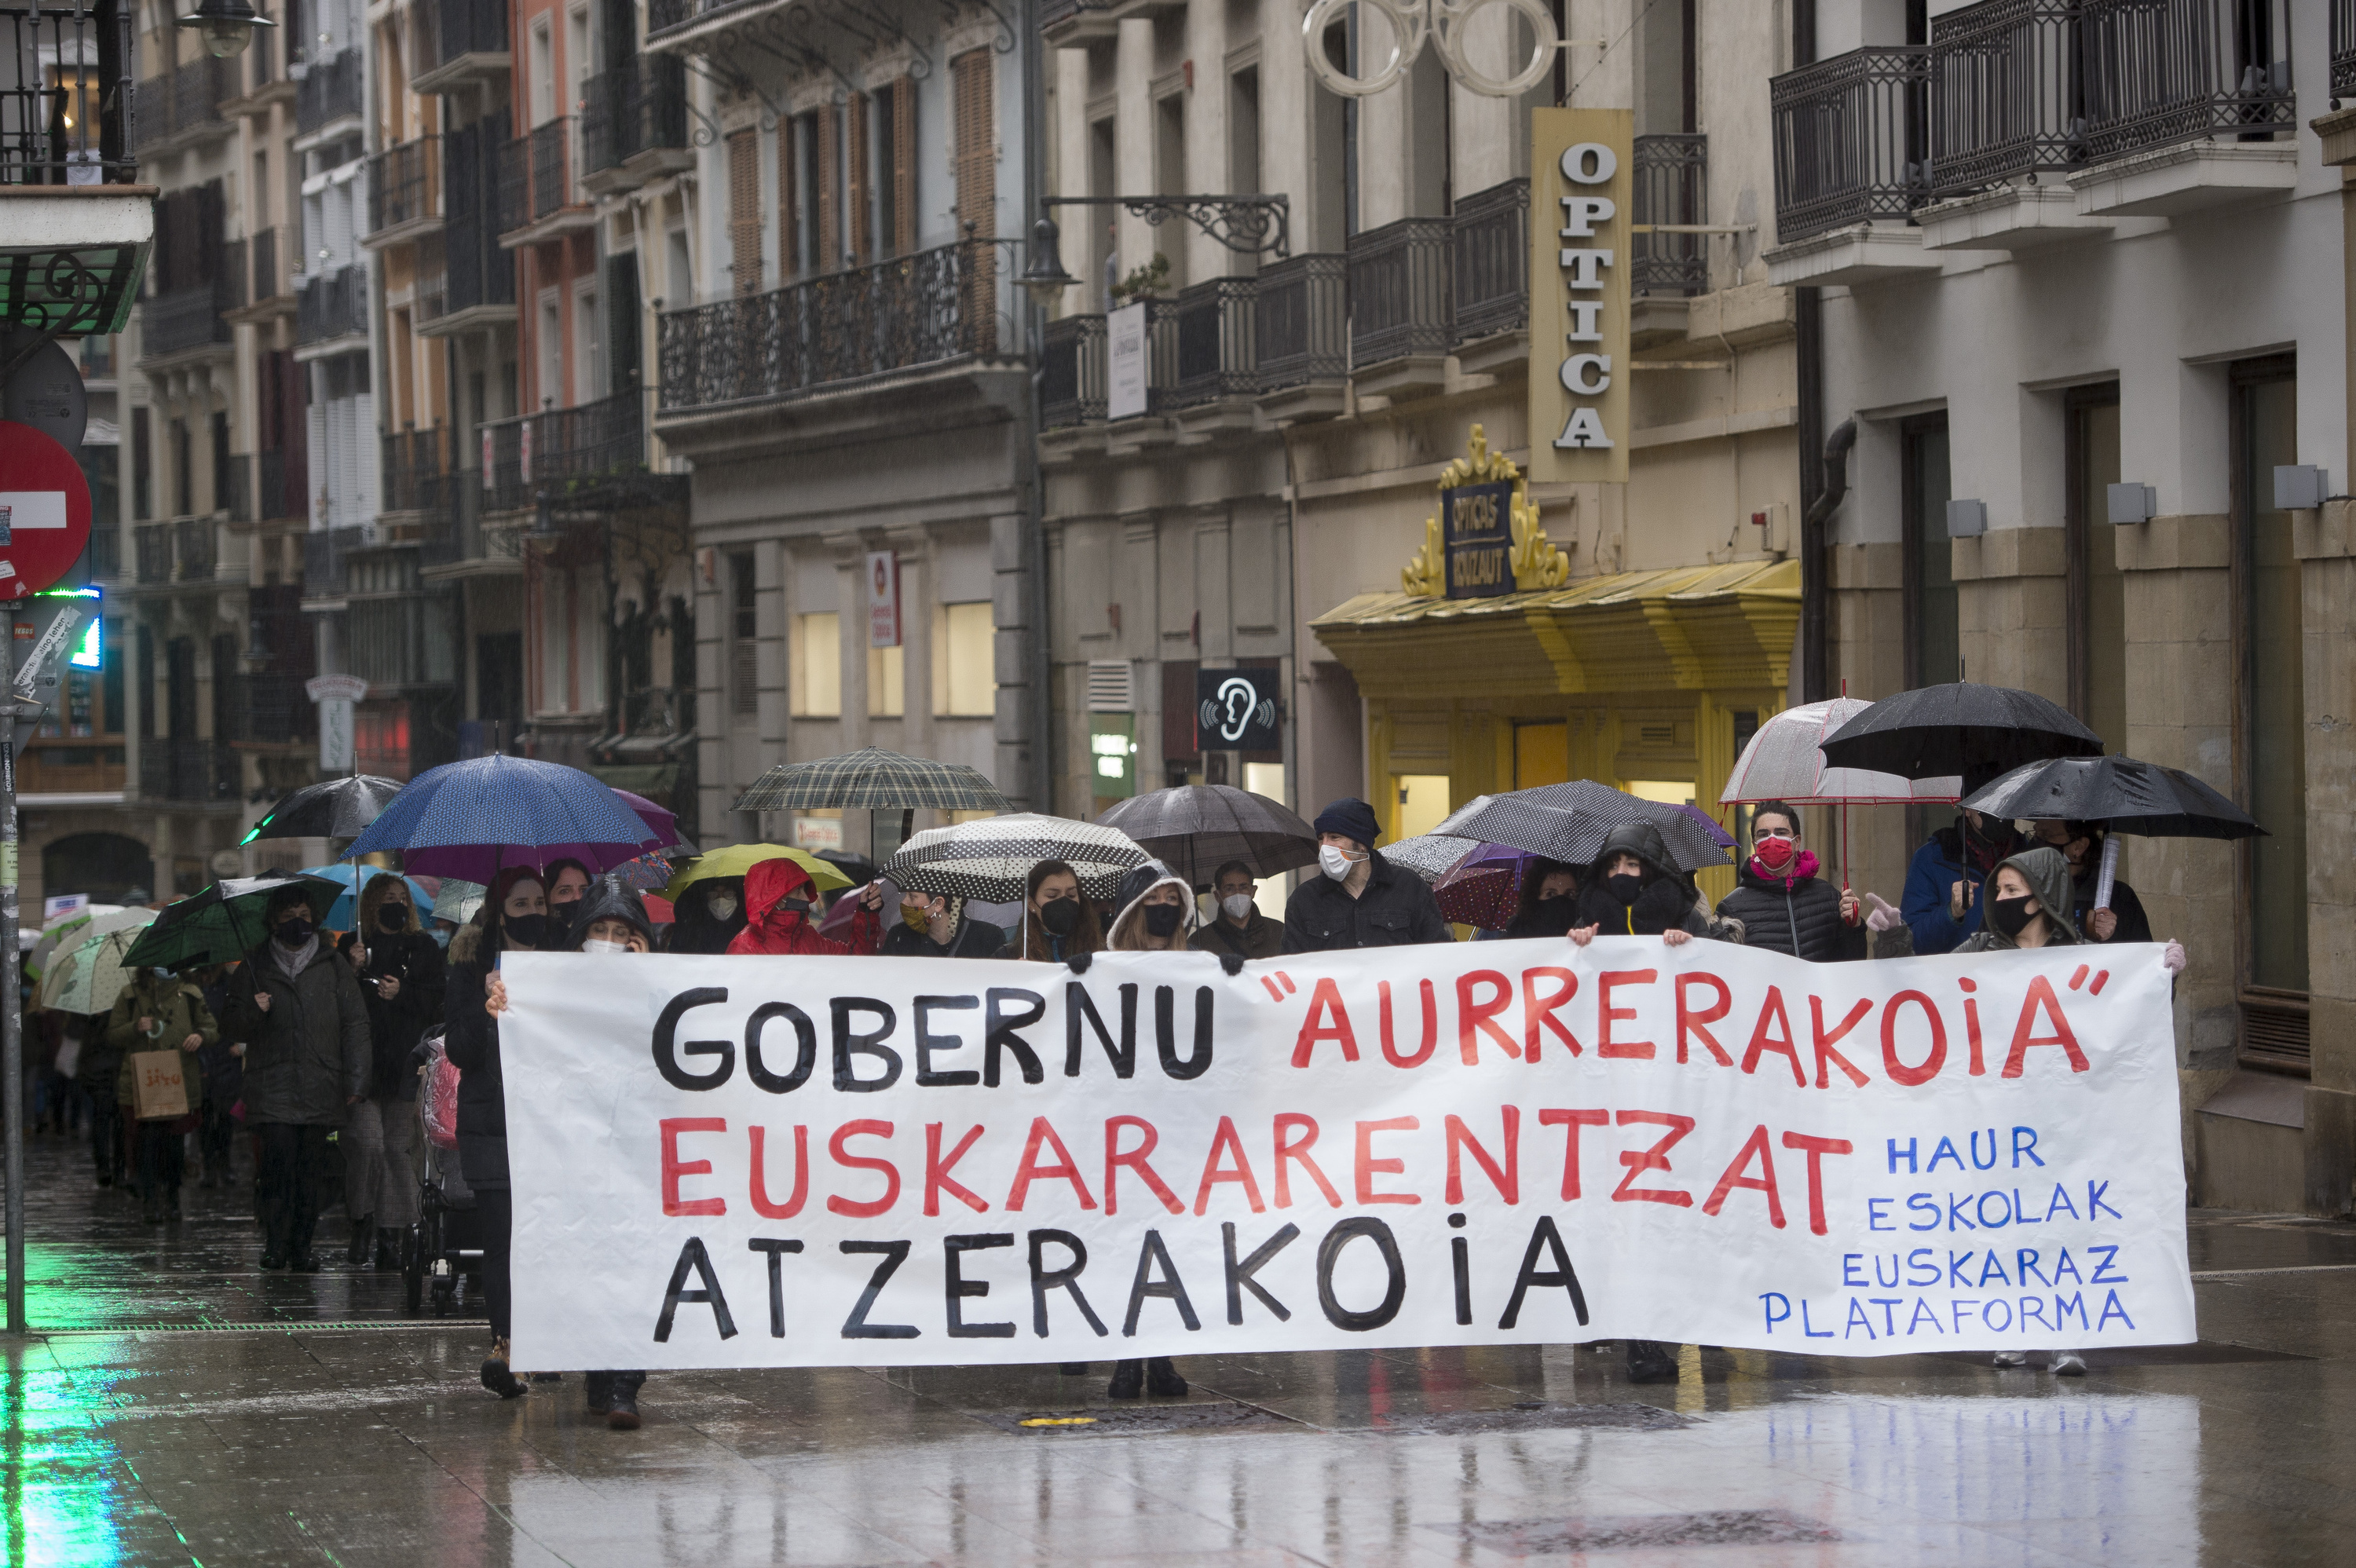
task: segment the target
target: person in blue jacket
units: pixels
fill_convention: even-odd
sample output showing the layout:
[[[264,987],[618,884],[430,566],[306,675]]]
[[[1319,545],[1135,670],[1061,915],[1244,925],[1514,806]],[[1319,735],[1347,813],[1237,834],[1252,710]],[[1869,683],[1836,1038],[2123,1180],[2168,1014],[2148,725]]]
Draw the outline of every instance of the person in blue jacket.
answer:
[[[1950,953],[1982,926],[1981,887],[1997,866],[2019,847],[2011,822],[1965,810],[1956,823],[1933,834],[1912,859],[1900,912],[1912,932],[1914,954],[1926,955]]]

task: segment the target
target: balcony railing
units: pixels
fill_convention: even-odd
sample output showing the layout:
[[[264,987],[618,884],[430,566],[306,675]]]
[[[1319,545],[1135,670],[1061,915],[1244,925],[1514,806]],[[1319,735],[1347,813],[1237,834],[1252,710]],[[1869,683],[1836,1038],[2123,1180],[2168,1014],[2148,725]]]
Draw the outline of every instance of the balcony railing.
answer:
[[[2084,138],[2088,161],[2099,162],[2153,148],[2222,135],[2244,142],[2294,135],[2297,128],[2290,68],[2290,0],[2080,0],[2078,8],[2086,94]]]
[[[1444,354],[1449,347],[1451,329],[1450,278],[1451,221],[1445,219],[1409,218],[1352,236],[1347,249],[1352,366],[1361,368],[1410,357]]]
[[[752,0],[649,0],[648,10],[648,37],[652,39],[673,28],[680,27],[705,16],[726,12],[752,3]]]
[[[1633,146],[1633,192],[1635,224],[1701,225],[1706,223],[1708,137],[1702,133],[1657,133],[1635,137]],[[1630,237],[1632,291],[1638,295],[1691,295],[1705,292],[1709,284],[1707,235],[1652,232]]]
[[[488,304],[514,304],[516,261],[498,246],[499,158],[503,144],[498,133],[504,115],[494,115],[444,135],[444,180],[446,216],[443,235],[446,284],[446,309],[453,313]]]
[[[296,123],[298,134],[307,134],[342,118],[361,113],[364,86],[362,51],[357,48],[347,48],[330,57],[312,60],[298,88]]]
[[[166,522],[137,525],[134,530],[136,581],[142,585],[168,584],[173,579],[171,525]]]
[[[122,534],[111,517],[94,526],[88,543],[88,558],[91,574],[93,579],[107,581],[118,580],[123,575]]]
[[[576,122],[569,116],[549,122],[501,145],[498,156],[499,233],[511,233],[548,218],[576,200],[573,176],[573,142]]]
[[[364,548],[365,528],[359,525],[308,531],[305,537],[305,571],[303,588],[305,598],[333,597],[341,594],[346,588],[345,560],[352,551]]]
[[[287,453],[281,448],[255,453],[232,455],[230,462],[230,516],[236,522],[252,523],[305,516],[306,511],[303,487],[304,475],[294,473],[293,493],[289,495]]]
[[[140,794],[146,798],[190,802],[230,802],[241,795],[241,764],[236,752],[224,741],[151,737],[140,741]]]
[[[618,165],[635,155],[659,149],[684,149],[688,143],[684,61],[676,55],[641,56],[588,80],[581,123],[584,173],[593,173]]]
[[[381,505],[386,512],[440,511],[449,505],[449,489],[455,475],[455,443],[450,428],[438,426],[390,433],[381,437],[382,464]]]
[[[213,577],[216,562],[214,524],[209,518],[186,518],[176,521],[142,524],[134,528],[137,583],[145,585],[208,581]]]
[[[427,135],[387,148],[370,159],[368,182],[369,233],[373,234],[423,219],[442,215],[442,155],[440,136]]]
[[[509,52],[508,5],[478,0],[437,0],[434,8],[434,66],[446,66],[471,53],[500,54]]]
[[[289,292],[288,278],[281,269],[282,255],[277,228],[269,228],[249,236],[251,301],[256,304],[284,296]]]
[[[1193,407],[1222,398],[1249,397],[1257,391],[1256,280],[1248,278],[1212,279],[1182,291],[1172,312],[1175,349],[1172,407]]]
[[[996,352],[996,302],[976,284],[977,269],[991,254],[987,241],[962,242],[796,283],[775,291],[667,313],[660,319],[661,410],[677,412],[807,395],[861,379]]]
[[[1934,18],[1932,27],[1930,148],[1932,195],[1945,198],[2039,173],[2066,171],[2083,164],[2088,59],[2081,53],[2080,0],[1993,0]]]
[[[0,51],[0,185],[70,185],[132,182],[136,176],[134,146],[159,138],[145,134],[150,124],[169,124],[168,85],[156,101],[156,82],[132,83],[134,8],[123,0],[102,0],[87,10],[16,5],[0,13],[8,19],[7,47]],[[100,61],[109,53],[117,66],[115,80],[102,80]]]
[[[1106,319],[1102,315],[1066,316],[1047,324],[1043,334],[1041,400],[1043,426],[1051,429],[1103,421],[1107,414]]]
[[[1783,243],[1873,219],[1906,219],[1927,197],[1927,91],[1931,51],[1928,47],[1893,46],[1861,48],[1774,77],[1770,82],[1778,236]]]
[[[239,61],[205,57],[138,83],[138,143],[143,151],[186,133],[212,128],[225,133],[230,129],[220,106],[241,96],[243,90]],[[95,68],[94,43],[88,61]]]
[[[2333,99],[2356,98],[2356,0],[2330,0],[2329,90]]]
[[[1348,258],[1340,254],[1324,253],[1298,256],[1266,266],[1259,274],[1256,317],[1258,344],[1256,358],[1261,389],[1271,390],[1319,382],[1338,382],[1347,376],[1350,362]]]
[[[355,262],[330,273],[315,275],[304,281],[297,299],[297,342],[305,345],[352,334],[368,333],[368,293],[365,266]]]
[[[231,327],[222,313],[241,304],[241,291],[225,273],[206,283],[147,299],[140,307],[142,357],[151,361],[211,345],[229,345],[232,340]]]
[[[641,394],[633,390],[584,405],[485,423],[481,428],[489,437],[492,469],[482,503],[485,511],[513,511],[534,506],[541,494],[562,495],[573,481],[636,471],[645,467],[646,446]],[[484,485],[483,475],[477,470],[472,482]]]
[[[1470,195],[1454,204],[1452,215],[1452,343],[1459,345],[1491,337],[1527,325],[1528,209],[1530,183],[1523,177]]]

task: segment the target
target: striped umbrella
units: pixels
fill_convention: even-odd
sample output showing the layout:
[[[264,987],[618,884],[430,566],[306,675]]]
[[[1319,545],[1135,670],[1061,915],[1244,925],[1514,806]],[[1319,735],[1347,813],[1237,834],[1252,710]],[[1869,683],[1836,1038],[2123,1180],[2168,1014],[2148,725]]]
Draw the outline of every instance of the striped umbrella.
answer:
[[[1123,874],[1151,859],[1128,835],[1100,825],[1034,814],[1016,814],[929,829],[914,837],[883,867],[882,876],[902,890],[992,902],[1018,901],[1025,896],[1025,881],[1033,867],[1042,860],[1060,859],[1073,866],[1087,896],[1100,901],[1113,898]]]
[[[754,782],[734,803],[734,810],[807,810],[841,808],[1011,811],[1011,805],[984,774],[970,766],[911,757],[871,746],[835,757],[774,766]]]

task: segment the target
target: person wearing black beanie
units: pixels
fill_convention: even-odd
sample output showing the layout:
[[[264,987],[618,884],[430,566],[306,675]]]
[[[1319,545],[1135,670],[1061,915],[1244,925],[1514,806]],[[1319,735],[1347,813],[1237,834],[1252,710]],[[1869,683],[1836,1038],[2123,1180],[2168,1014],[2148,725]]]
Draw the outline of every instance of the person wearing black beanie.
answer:
[[[1389,864],[1374,847],[1380,835],[1375,811],[1365,801],[1347,797],[1329,803],[1313,820],[1320,840],[1318,877],[1306,880],[1293,892],[1286,906],[1284,952],[1301,953],[1446,942],[1453,937],[1429,886],[1418,876]]]

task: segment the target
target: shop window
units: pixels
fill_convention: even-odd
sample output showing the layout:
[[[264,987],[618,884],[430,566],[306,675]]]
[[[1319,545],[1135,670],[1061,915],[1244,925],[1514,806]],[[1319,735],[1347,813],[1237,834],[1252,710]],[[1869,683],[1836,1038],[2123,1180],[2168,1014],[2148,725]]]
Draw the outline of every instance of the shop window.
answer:
[[[2068,589],[2072,611],[2068,621],[2071,709],[2102,738],[2109,752],[2126,752],[2125,580],[2116,564],[2115,528],[2107,521],[2106,487],[2120,481],[2120,411],[2117,383],[2074,390],[2067,399],[2067,467],[2070,487],[2066,511]]]
[[[407,702],[395,702],[380,706],[365,706],[355,709],[353,721],[356,771],[405,782],[410,776],[410,715]]]
[[[1516,724],[1514,728],[1515,753],[1515,787],[1526,788],[1570,781],[1568,723],[1561,721]]]
[[[937,605],[934,620],[932,700],[936,716],[990,716],[995,711],[994,626],[991,603],[986,600]]]
[[[793,714],[798,717],[831,718],[841,716],[840,616],[836,613],[804,613],[796,617],[791,648]]]
[[[2300,563],[2294,552],[2290,516],[2271,507],[2273,468],[2297,462],[2296,382],[2288,362],[2271,360],[2235,367],[2233,403],[2234,569],[2238,580],[2243,754],[2239,795],[2268,836],[2243,842],[2248,890],[2244,1010],[2244,1051],[2268,1060],[2305,1061],[2308,1045],[2304,1006],[2308,982],[2307,804],[2305,798],[2303,628]]]
[[[1393,840],[1403,839],[1429,833],[1449,814],[1451,780],[1447,774],[1425,775],[1394,774],[1396,811]]]
[[[905,712],[905,649],[900,646],[868,649],[867,710],[870,717],[902,717]]]
[[[1662,804],[1689,805],[1696,802],[1696,785],[1688,781],[1626,781],[1622,786],[1626,793],[1639,799]]]

